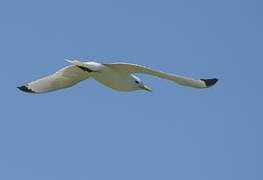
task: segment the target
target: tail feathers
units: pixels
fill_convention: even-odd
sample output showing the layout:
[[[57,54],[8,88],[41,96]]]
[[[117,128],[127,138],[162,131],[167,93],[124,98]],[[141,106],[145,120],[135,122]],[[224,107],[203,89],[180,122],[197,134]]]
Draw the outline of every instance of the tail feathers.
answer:
[[[66,61],[77,66],[83,66],[83,62],[77,61],[78,60],[73,60],[65,59]]]
[[[92,65],[89,65],[89,66],[86,64],[77,60],[71,60],[65,59],[66,61],[73,64],[84,71],[89,72],[89,73],[92,72],[96,72],[96,70],[93,70],[89,67],[92,67]]]

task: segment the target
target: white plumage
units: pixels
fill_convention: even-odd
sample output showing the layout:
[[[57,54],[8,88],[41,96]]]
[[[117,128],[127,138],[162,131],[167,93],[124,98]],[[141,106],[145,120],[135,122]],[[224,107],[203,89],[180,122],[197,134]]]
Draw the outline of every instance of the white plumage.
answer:
[[[180,85],[185,86],[196,88],[206,88],[210,87],[216,83],[218,79],[196,79],[179,76],[173,74],[169,74],[142,66],[134,64],[124,63],[105,63],[89,62],[85,62],[66,60],[73,64],[62,69],[61,69],[54,74],[35,81],[31,82],[26,85],[18,87],[21,90],[25,92],[36,93],[44,93],[70,87],[76,84],[81,81],[85,80],[91,77],[108,87],[109,87],[115,90],[125,92],[139,90],[144,90],[151,91],[151,89],[144,85],[142,81],[137,77],[134,74],[140,73],[152,75],[156,76],[173,81]]]

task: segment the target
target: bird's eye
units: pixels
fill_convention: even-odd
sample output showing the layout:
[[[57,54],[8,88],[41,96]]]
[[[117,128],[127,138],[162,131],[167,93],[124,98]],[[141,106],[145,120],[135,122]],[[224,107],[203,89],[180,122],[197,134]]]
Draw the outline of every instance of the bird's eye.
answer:
[[[135,82],[138,84],[139,84],[139,81],[136,80]]]

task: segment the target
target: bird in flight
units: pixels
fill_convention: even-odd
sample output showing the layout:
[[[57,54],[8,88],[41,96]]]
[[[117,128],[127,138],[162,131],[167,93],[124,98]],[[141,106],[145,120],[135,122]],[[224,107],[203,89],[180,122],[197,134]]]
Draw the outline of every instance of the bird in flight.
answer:
[[[17,88],[23,91],[30,93],[45,93],[61,89],[70,87],[80,82],[89,78],[93,78],[104,85],[117,91],[126,92],[140,90],[145,90],[151,92],[152,90],[143,83],[141,79],[134,75],[138,73],[153,75],[161,78],[173,81],[180,85],[185,86],[196,88],[207,88],[212,86],[219,80],[215,78],[211,79],[196,79],[184,77],[166,73],[159,71],[143,66],[134,64],[124,63],[109,63],[87,62],[82,62],[75,60],[65,60],[72,64],[61,69],[53,74],[38,80],[34,81],[22,86]]]

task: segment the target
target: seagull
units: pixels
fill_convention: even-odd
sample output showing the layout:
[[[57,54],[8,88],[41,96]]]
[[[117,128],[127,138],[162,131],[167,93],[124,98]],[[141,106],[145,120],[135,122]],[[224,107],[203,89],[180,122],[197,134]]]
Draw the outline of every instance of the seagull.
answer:
[[[65,60],[73,65],[69,65],[59,70],[53,74],[19,87],[16,87],[21,90],[28,93],[45,93],[54,91],[70,87],[76,84],[89,78],[93,78],[104,85],[115,90],[122,92],[127,92],[139,90],[145,90],[151,92],[153,91],[143,83],[141,79],[134,75],[135,74],[139,73],[152,75],[161,78],[173,81],[180,85],[185,86],[196,88],[207,88],[212,86],[219,80],[215,78],[211,79],[195,79],[166,73],[159,71],[143,66],[134,64],[126,63],[109,63],[87,62],[81,62],[77,60]]]

